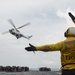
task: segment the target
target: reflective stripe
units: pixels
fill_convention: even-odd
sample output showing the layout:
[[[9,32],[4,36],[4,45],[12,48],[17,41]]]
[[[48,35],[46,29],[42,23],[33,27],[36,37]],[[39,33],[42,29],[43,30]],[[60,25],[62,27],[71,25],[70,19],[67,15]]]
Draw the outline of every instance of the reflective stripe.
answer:
[[[72,41],[64,42],[66,44],[75,44],[75,40]]]

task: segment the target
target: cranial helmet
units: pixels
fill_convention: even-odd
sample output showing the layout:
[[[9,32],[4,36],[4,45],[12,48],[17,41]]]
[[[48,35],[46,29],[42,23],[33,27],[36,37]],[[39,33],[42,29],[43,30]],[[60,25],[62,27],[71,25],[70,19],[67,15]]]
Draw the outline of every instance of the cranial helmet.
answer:
[[[65,37],[74,36],[75,38],[75,27],[69,27],[65,33],[64,34]]]

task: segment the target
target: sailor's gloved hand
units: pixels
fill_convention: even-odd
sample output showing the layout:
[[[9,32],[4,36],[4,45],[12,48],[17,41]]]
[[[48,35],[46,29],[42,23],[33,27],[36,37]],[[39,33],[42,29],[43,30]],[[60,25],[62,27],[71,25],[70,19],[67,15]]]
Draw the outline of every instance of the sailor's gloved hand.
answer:
[[[28,51],[36,51],[36,48],[32,45],[29,43],[30,47],[28,47],[24,48]]]
[[[73,22],[75,23],[75,19],[74,15],[70,12],[68,13]]]

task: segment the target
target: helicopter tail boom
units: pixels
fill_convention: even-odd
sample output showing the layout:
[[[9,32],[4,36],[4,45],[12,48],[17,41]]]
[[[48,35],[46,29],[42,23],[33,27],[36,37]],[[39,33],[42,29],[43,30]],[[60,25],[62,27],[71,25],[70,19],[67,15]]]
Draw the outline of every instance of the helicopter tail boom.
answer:
[[[24,38],[29,39],[33,36],[32,35],[30,36],[26,36],[22,35]]]

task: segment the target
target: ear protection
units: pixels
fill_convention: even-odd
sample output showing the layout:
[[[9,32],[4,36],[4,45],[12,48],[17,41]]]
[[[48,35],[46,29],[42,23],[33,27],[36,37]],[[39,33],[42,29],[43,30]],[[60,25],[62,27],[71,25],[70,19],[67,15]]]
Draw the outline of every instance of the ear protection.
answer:
[[[65,37],[71,36],[75,36],[75,28],[73,27],[69,27],[65,33],[64,34]]]

